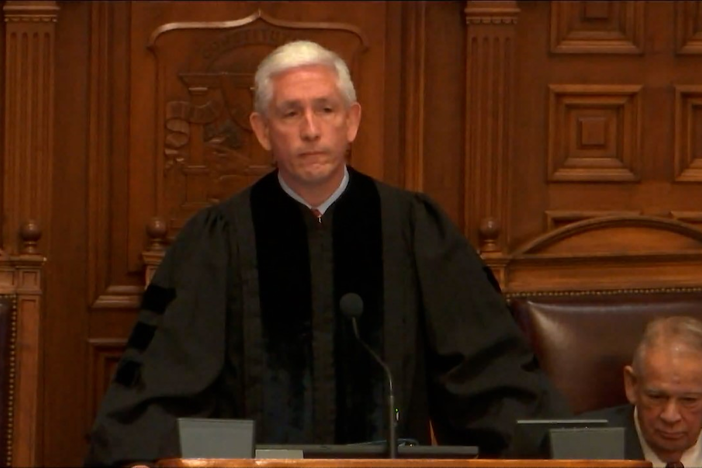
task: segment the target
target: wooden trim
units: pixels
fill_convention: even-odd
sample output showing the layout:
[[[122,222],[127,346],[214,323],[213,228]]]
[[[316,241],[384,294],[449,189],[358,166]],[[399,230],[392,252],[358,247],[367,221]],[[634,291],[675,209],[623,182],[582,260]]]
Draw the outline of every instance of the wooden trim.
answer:
[[[38,458],[40,437],[39,404],[42,378],[41,347],[43,330],[42,283],[42,270],[45,259],[40,256],[20,256],[9,259],[15,271],[15,277],[17,308],[15,370],[15,386],[12,392],[13,400],[12,466],[37,466],[41,464]]]
[[[651,468],[651,462],[643,460],[505,460],[483,459],[464,460],[454,459],[396,459],[291,459],[167,459],[157,462],[158,467],[177,467],[208,468],[212,467],[231,468],[369,468],[394,468],[398,467],[407,468],[511,468]]]
[[[109,2],[92,2],[90,8],[89,105],[88,138],[88,177],[91,182],[88,186],[88,224],[87,237],[88,255],[87,270],[88,290],[93,298],[99,297],[108,286],[110,217],[109,201],[111,189],[109,172],[110,146],[110,105],[112,101],[109,91],[111,72],[110,35],[112,23],[111,13],[113,9]]]
[[[425,56],[426,34],[425,30],[426,16],[426,5],[424,1],[410,2],[405,5],[407,11],[403,31],[405,47],[403,64],[405,81],[403,99],[406,104],[405,112],[404,151],[404,187],[409,190],[422,191],[424,175],[424,114]]]
[[[531,297],[556,297],[597,296],[607,296],[625,294],[633,294],[688,293],[693,294],[702,293],[702,287],[665,287],[661,288],[629,288],[606,290],[581,290],[559,291],[518,291],[505,293],[505,297],[509,300],[514,298]]]

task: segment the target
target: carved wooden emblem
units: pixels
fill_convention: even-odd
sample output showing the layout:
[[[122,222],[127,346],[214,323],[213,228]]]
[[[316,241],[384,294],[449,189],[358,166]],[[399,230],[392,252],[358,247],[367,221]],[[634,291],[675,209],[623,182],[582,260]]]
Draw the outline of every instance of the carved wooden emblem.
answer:
[[[161,144],[158,173],[162,178],[157,183],[158,210],[167,215],[170,238],[193,213],[206,206],[222,200],[246,187],[274,168],[270,155],[260,147],[249,124],[249,116],[252,110],[254,75],[259,62],[276,47],[293,40],[302,39],[314,40],[338,52],[347,62],[354,74],[357,54],[367,44],[362,33],[353,26],[333,23],[305,23],[284,21],[272,18],[260,10],[249,17],[235,21],[199,23],[171,23],[163,25],[152,33],[148,46],[156,57],[156,68],[157,130],[163,132],[156,140]]]

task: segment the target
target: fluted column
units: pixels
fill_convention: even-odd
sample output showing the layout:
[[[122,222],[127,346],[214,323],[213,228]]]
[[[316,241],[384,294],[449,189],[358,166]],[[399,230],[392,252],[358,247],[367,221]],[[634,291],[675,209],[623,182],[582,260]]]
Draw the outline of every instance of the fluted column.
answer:
[[[54,55],[55,31],[59,8],[56,1],[6,1],[3,8],[5,23],[5,87],[3,199],[3,246],[10,253],[18,253],[20,240],[17,234],[22,222],[28,219],[34,219],[42,226],[49,227],[54,138]]]
[[[479,238],[481,226],[488,224],[499,227],[495,232],[497,236],[481,246],[481,253],[495,256],[505,252],[507,235],[509,231],[508,214],[509,194],[508,173],[510,160],[512,156],[515,46],[514,42],[516,26],[519,11],[516,1],[468,1],[465,9],[467,54],[466,77],[465,180],[464,200],[466,227],[466,235],[477,244],[486,237]]]
[[[11,415],[11,466],[36,466],[42,463],[38,458],[40,442],[38,420],[41,382],[42,298],[42,272],[45,259],[40,255],[43,230],[50,226],[52,174],[54,146],[54,50],[56,25],[59,8],[56,1],[10,1],[4,3],[3,10],[5,25],[5,53],[4,82],[5,88],[2,216],[4,216],[2,246],[9,254],[7,268],[14,273],[13,283],[17,309],[15,354],[12,363],[15,377]]]

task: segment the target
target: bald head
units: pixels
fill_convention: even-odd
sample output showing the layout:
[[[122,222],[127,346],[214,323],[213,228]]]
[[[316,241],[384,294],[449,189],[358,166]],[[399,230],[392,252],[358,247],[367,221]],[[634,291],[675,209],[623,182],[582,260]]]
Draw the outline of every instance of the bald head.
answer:
[[[702,355],[702,322],[691,317],[683,316],[672,316],[668,317],[655,319],[648,324],[642,337],[634,353],[632,366],[635,372],[640,375],[644,369],[645,355],[652,350],[672,349],[676,348],[680,351],[696,352]]]
[[[674,316],[654,320],[647,327],[635,352],[632,366],[626,366],[624,370],[625,388],[628,400],[636,406],[636,416],[641,435],[659,458],[665,462],[679,461],[686,452],[697,443],[702,427],[702,322],[689,317]]]

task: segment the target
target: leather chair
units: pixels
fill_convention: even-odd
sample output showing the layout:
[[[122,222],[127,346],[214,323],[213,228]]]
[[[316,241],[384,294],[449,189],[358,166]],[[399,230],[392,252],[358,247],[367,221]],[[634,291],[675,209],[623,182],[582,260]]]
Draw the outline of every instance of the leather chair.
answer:
[[[627,403],[623,381],[623,367],[631,363],[633,353],[647,323],[655,317],[674,315],[689,315],[702,320],[702,289],[675,290],[598,291],[566,293],[552,293],[508,295],[508,302],[513,315],[530,342],[544,370],[568,400],[574,414]]]
[[[13,466],[12,459],[12,451],[13,411],[13,396],[15,372],[15,348],[16,326],[16,304],[13,296],[0,296],[0,432],[0,467]]]

